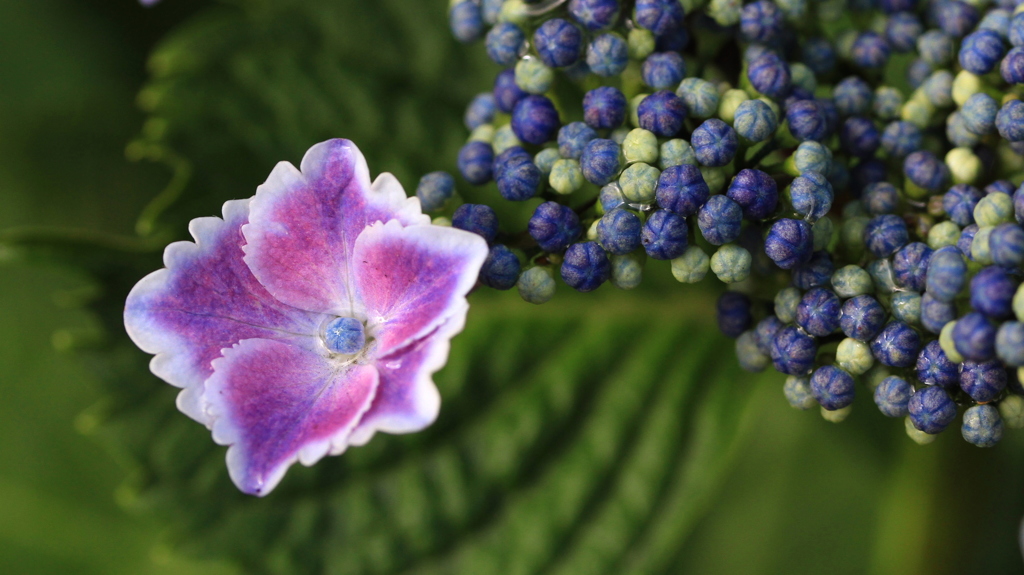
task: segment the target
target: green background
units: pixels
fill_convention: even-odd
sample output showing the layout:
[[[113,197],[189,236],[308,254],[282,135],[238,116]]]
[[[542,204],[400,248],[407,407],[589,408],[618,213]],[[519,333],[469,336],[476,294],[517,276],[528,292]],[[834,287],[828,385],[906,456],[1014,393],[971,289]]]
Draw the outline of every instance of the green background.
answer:
[[[451,168],[461,138],[460,107],[494,75],[479,46],[460,47],[447,38],[443,1],[206,3],[174,0],[148,11],[127,0],[0,2],[0,229],[35,238],[24,226],[75,228],[77,236],[135,238],[137,216],[172,177],[167,163],[182,157],[193,173],[180,199],[159,220],[159,232],[125,252],[34,240],[27,249],[0,248],[0,574],[62,573],[437,572],[876,573],[1021,573],[1017,533],[1024,510],[1024,433],[1012,430],[995,450],[972,449],[952,430],[924,448],[909,441],[900,422],[882,418],[863,392],[849,421],[836,425],[787,406],[777,373],[750,377],[731,366],[729,343],[717,336],[705,311],[714,294],[665,281],[665,270],[652,269],[651,287],[632,295],[606,288],[582,298],[561,291],[553,302],[535,309],[511,294],[475,294],[467,333],[456,340],[450,365],[437,377],[446,399],[438,425],[420,436],[385,438],[309,470],[293,469],[277,493],[261,501],[236,495],[223,474],[222,452],[198,426],[172,411],[173,391],[145,373],[145,359],[119,332],[118,307],[130,283],[159,264],[157,244],[182,236],[188,218],[214,214],[223,200],[249,195],[278,159],[297,161],[305,147],[330,136],[350,136],[366,151],[372,171],[394,171],[409,189],[420,172]],[[124,147],[140,135],[143,148],[158,162],[128,161]],[[151,61],[150,53],[172,29],[174,34]]]

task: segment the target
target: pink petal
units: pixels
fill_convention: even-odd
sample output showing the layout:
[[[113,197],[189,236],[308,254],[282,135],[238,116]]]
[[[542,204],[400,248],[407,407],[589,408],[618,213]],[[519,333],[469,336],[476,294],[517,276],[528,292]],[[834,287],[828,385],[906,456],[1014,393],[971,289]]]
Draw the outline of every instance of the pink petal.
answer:
[[[315,145],[306,154],[301,163],[301,172],[288,162],[278,164],[264,184],[259,187],[252,204],[250,221],[242,230],[248,244],[245,248],[245,261],[262,284],[279,300],[302,309],[342,316],[360,315],[361,310],[349,291],[351,280],[350,260],[357,236],[371,223],[396,219],[406,224],[428,224],[430,219],[421,213],[417,199],[407,197],[393,176],[384,173],[371,187],[366,161],[356,146],[348,140],[335,139]]]
[[[213,420],[213,438],[218,443],[229,446],[227,462],[231,478],[242,491],[254,495],[266,495],[277,485],[290,465],[297,461],[309,466],[328,454],[338,455],[347,448],[349,434],[369,407],[378,384],[378,372],[372,365],[341,365],[324,356],[274,340],[250,339],[239,342],[214,363],[215,371],[206,384],[206,395]]]
[[[450,339],[464,328],[468,305],[464,305],[461,310],[455,311],[452,316],[432,333],[408,347],[401,349],[394,355],[376,360],[376,366],[380,375],[380,383],[371,407],[363,417],[349,439],[350,445],[365,445],[377,431],[392,433],[407,433],[421,430],[431,424],[437,417],[440,405],[440,396],[431,376],[446,364],[450,348]]]
[[[208,425],[210,421],[202,409],[202,384],[213,372],[212,361],[221,356],[222,350],[246,338],[282,339],[314,350],[320,317],[277,302],[256,280],[243,262],[241,227],[248,218],[248,200],[226,202],[223,209],[224,219],[213,217],[192,219],[189,229],[196,242],[177,242],[168,246],[164,253],[165,268],[152,273],[138,282],[127,298],[124,319],[127,333],[140,348],[155,355],[150,364],[152,372],[172,385],[185,388],[179,396],[179,408],[194,419]]]
[[[372,225],[361,234],[356,242],[353,266],[357,299],[364,305],[369,335],[376,339],[376,357],[385,357],[429,334],[454,315],[465,312],[466,296],[477,280],[480,269],[488,253],[486,242],[478,235],[449,227],[433,226],[403,226],[395,220],[384,224]]]

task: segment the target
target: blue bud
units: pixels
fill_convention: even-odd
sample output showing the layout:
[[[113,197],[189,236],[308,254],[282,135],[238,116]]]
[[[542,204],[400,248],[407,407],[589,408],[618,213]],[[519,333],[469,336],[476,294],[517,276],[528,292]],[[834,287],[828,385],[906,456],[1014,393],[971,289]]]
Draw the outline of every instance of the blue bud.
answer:
[[[777,331],[773,339],[770,354],[776,370],[789,375],[805,375],[811,372],[817,353],[817,348],[814,338],[805,334],[794,326],[785,326]]]
[[[995,346],[997,357],[1009,366],[1018,367],[1024,366],[1024,323],[1016,321],[1009,321],[1002,324],[997,331]]]
[[[877,215],[890,214],[896,211],[900,203],[899,193],[895,186],[887,182],[878,182],[870,184],[866,187],[863,193],[862,202],[871,215]]]
[[[822,288],[813,288],[805,294],[797,307],[796,320],[798,325],[811,335],[822,337],[829,335],[839,327],[840,320],[841,304],[839,298],[830,290]]]
[[[903,121],[895,121],[888,124],[882,134],[880,142],[882,147],[891,155],[898,158],[906,156],[920,149],[923,142],[923,136],[920,129],[915,125],[909,122]]]
[[[365,333],[363,324],[358,320],[348,317],[338,317],[327,324],[325,329],[324,342],[328,350],[333,353],[350,355],[359,352],[365,346]]]
[[[676,93],[684,102],[688,115],[698,118],[705,119],[716,115],[720,102],[720,96],[716,86],[712,83],[699,78],[691,77],[682,80],[679,84]]]
[[[919,354],[915,366],[915,372],[917,377],[922,383],[950,388],[958,384],[959,380],[959,365],[950,360],[942,349],[937,339],[926,344]]]
[[[515,286],[520,275],[521,265],[517,256],[506,246],[499,244],[491,247],[490,251],[481,268],[479,279],[481,283],[494,289],[507,290]]]
[[[1001,440],[1003,433],[1003,422],[998,409],[991,405],[977,405],[969,408],[964,412],[961,432],[964,439],[970,443],[979,447],[993,447]]]
[[[726,195],[742,207],[744,217],[751,220],[759,220],[766,219],[774,213],[778,202],[778,188],[774,179],[765,172],[754,169],[743,169],[733,177],[729,185]]]
[[[486,239],[488,243],[493,242],[498,232],[498,221],[496,213],[490,206],[479,204],[466,204],[459,206],[452,215],[452,227],[475,233]]]
[[[1017,142],[1024,141],[1024,102],[1017,100],[1010,100],[1004,104],[997,114],[996,119],[996,128],[1000,136],[1010,142]]]
[[[949,168],[929,151],[919,150],[908,155],[904,161],[904,173],[915,185],[934,193],[945,187],[950,177]]]
[[[464,116],[464,123],[468,130],[473,130],[480,126],[491,123],[493,121],[497,111],[497,102],[493,93],[489,92],[477,94],[467,107]]]
[[[528,231],[531,236],[545,252],[559,252],[565,249],[581,235],[582,229],[581,223],[576,213],[570,207],[549,201],[541,204],[537,207],[528,224]]]
[[[941,301],[952,302],[963,287],[966,279],[967,266],[959,247],[947,246],[934,251],[929,261],[928,271],[926,277],[926,289],[933,296]]]
[[[494,158],[493,146],[485,142],[477,141],[471,141],[464,145],[459,152],[457,163],[460,173],[470,184],[481,185],[491,181]]]
[[[519,146],[514,146],[504,151],[495,158],[493,175],[499,192],[504,199],[511,201],[524,201],[533,197],[540,188],[541,180],[541,171],[534,163],[529,153]]]
[[[416,190],[416,195],[419,199],[423,210],[428,212],[440,210],[451,197],[454,193],[455,182],[453,177],[449,173],[442,171],[436,171],[424,175],[420,180]]]
[[[836,62],[836,53],[831,43],[825,38],[816,37],[807,39],[802,42],[802,60],[815,74],[820,75],[826,74],[834,69]]]
[[[868,223],[864,232],[864,241],[869,251],[877,258],[883,258],[892,254],[909,241],[909,233],[905,223],[901,217],[890,214],[873,217]]]
[[[628,48],[625,40],[616,34],[606,33],[597,36],[588,44],[586,55],[586,63],[594,74],[604,77],[612,77],[620,75],[628,63]]]
[[[997,226],[991,231],[989,242],[992,260],[996,265],[1020,268],[1024,262],[1024,231],[1019,224],[1012,223],[1005,223]]]
[[[850,76],[835,84],[833,91],[833,98],[838,111],[843,116],[865,115],[870,109],[873,93],[870,85],[864,80],[857,76]]]
[[[821,103],[815,100],[799,100],[786,107],[786,119],[791,133],[800,141],[809,140],[822,141],[828,136],[828,120],[825,114],[825,110]]]
[[[566,250],[561,268],[561,276],[567,285],[581,292],[588,292],[596,289],[609,278],[611,269],[608,257],[604,250],[594,241],[573,244]]]
[[[957,0],[948,0],[936,4],[933,14],[940,28],[947,33],[957,38],[962,37],[975,27],[980,18],[976,8],[964,2]]]
[[[826,286],[831,278],[834,271],[834,266],[829,252],[822,250],[823,251],[814,252],[809,262],[794,266],[791,273],[792,282],[796,287],[805,290],[821,286]]]
[[[735,130],[720,119],[710,119],[705,121],[692,132],[691,143],[698,161],[701,165],[713,167],[725,166],[733,160],[738,146],[738,140]]]
[[[799,214],[813,221],[822,217],[828,213],[831,208],[833,199],[833,193],[831,185],[825,176],[816,172],[806,172],[793,180],[790,189],[790,197],[794,210]]]
[[[874,390],[874,400],[880,411],[888,417],[903,417],[907,415],[909,401],[914,392],[913,388],[905,379],[894,376],[884,378]]]
[[[522,141],[529,144],[540,145],[554,138],[559,128],[560,124],[558,113],[551,101],[547,97],[536,95],[527,95],[516,104],[512,114],[511,125],[514,133]]]
[[[570,0],[568,8],[569,12],[578,22],[591,31],[596,31],[612,27],[617,21],[619,14],[619,0]]]
[[[468,43],[477,40],[483,35],[485,28],[485,22],[479,5],[471,0],[464,0],[452,6],[449,12],[449,23],[452,34],[459,42]]]
[[[830,173],[833,160],[832,153],[827,147],[820,143],[815,141],[806,141],[801,143],[793,153],[792,158],[797,171],[801,174],[808,172],[816,172],[822,175],[827,175]]]
[[[988,361],[982,362],[966,361],[961,365],[960,378],[960,388],[975,401],[983,404],[993,400],[1006,387],[1007,379],[1006,368],[998,361]]]
[[[752,142],[759,142],[764,141],[773,136],[778,126],[778,120],[775,113],[768,104],[760,100],[755,99],[743,101],[737,108],[734,117],[734,128],[740,136]]]
[[[1002,39],[999,34],[991,30],[981,29],[966,36],[962,41],[959,53],[959,63],[963,69],[978,75],[983,75],[993,70],[1003,57],[1005,50]]]
[[[661,90],[644,98],[638,107],[637,112],[640,127],[649,131],[660,137],[672,137],[680,130],[686,117],[686,108],[684,102],[674,92],[667,90]],[[697,136],[696,129],[693,136],[695,143]],[[732,138],[736,140],[734,132]],[[732,151],[735,152],[735,143]]]
[[[805,221],[782,218],[773,223],[765,239],[765,254],[782,269],[791,269],[798,265],[809,261],[812,254],[813,242],[813,234],[811,225]]]
[[[888,20],[885,31],[885,37],[892,49],[898,52],[908,52],[915,49],[917,38],[924,32],[924,27],[920,20],[912,12],[901,12],[892,15]]]
[[[912,89],[920,87],[928,76],[934,71],[933,65],[921,58],[913,61],[907,71],[907,79]],[[920,46],[920,37],[919,44]]]
[[[597,134],[593,129],[583,122],[572,122],[564,126],[559,130],[557,138],[560,153],[563,158],[579,159],[587,143],[596,138]]]
[[[580,29],[567,20],[559,18],[548,19],[535,30],[533,37],[533,45],[539,57],[544,64],[552,68],[568,67],[575,63],[581,55],[583,44],[583,36]]]
[[[957,416],[957,406],[943,387],[933,386],[925,386],[914,393],[908,404],[908,411],[910,419],[915,428],[926,433],[933,434],[941,433]]]
[[[956,316],[956,308],[953,303],[940,300],[936,298],[929,292],[925,292],[921,300],[921,322],[923,327],[930,332],[935,334],[939,334],[944,326],[949,322],[955,320]]]
[[[983,196],[982,192],[973,186],[963,184],[959,184],[950,188],[943,197],[943,208],[946,213],[953,222],[962,227],[975,223],[973,213],[977,204]]]
[[[514,110],[517,103],[528,95],[516,84],[515,77],[515,71],[510,68],[499,73],[494,83],[493,94],[498,110],[505,113],[510,113]]]
[[[1024,83],[1024,47],[1015,47],[1010,50],[1002,60],[1000,64],[1000,73],[1004,80],[1011,85]]]
[[[913,242],[899,249],[895,254],[892,261],[894,276],[899,285],[910,290],[920,292],[925,290],[928,265],[932,251],[927,245],[921,242]]]
[[[675,89],[683,79],[686,71],[683,59],[677,52],[671,51],[669,52],[658,52],[650,54],[643,63],[642,70],[642,76],[644,83],[656,90]]]
[[[780,39],[783,29],[783,13],[774,3],[768,0],[758,0],[758,1],[745,5],[740,15],[740,31],[743,37],[749,42],[758,42],[768,44]]]
[[[864,117],[857,116],[848,118],[844,123],[840,132],[840,138],[843,148],[853,156],[861,158],[872,157],[880,145],[881,141],[881,134],[872,121]]]
[[[602,86],[589,91],[585,95],[583,100],[584,120],[589,126],[595,129],[615,129],[623,124],[626,114],[627,101],[623,93],[616,88],[609,86]]]
[[[992,359],[995,355],[996,327],[982,314],[978,312],[970,312],[955,322],[952,332],[952,338],[956,351],[967,360],[982,362]]]
[[[597,138],[588,142],[580,158],[580,165],[585,179],[595,185],[604,186],[613,180],[619,173],[621,166],[621,149],[613,140]]]
[[[635,21],[637,25],[652,32],[656,35],[663,35],[682,27],[685,15],[682,4],[677,0],[637,0],[635,10]]]
[[[779,99],[784,97],[789,93],[791,82],[791,74],[787,63],[776,53],[772,51],[766,51],[749,63],[747,75],[752,86],[759,92],[769,97]]]
[[[995,127],[995,120],[1000,107],[995,99],[983,92],[979,92],[972,95],[965,101],[959,112],[967,130],[976,135],[982,136],[992,131]]]
[[[695,166],[687,164],[668,167],[661,172],[656,191],[657,204],[664,209],[673,211],[683,217],[687,217],[696,213],[708,200],[710,192],[699,169]]]
[[[916,359],[921,346],[921,339],[917,332],[903,322],[894,321],[886,325],[883,329],[870,343],[872,353],[879,362],[892,367],[909,367],[915,365]]]
[[[659,260],[669,260],[681,256],[687,248],[688,240],[688,227],[685,219],[673,212],[666,210],[658,210],[649,217],[645,223],[641,235],[641,242],[646,252],[651,258]]]
[[[751,303],[749,298],[743,294],[736,292],[724,292],[719,298],[716,305],[716,313],[718,325],[721,332],[728,337],[735,338],[751,327],[752,322]]]
[[[714,195],[700,209],[698,215],[698,226],[704,239],[714,245],[722,245],[736,240],[740,235],[742,220],[742,209],[737,203],[726,196],[720,195]]]
[[[854,42],[852,49],[852,58],[855,64],[861,67],[871,69],[879,68],[885,65],[888,60],[890,53],[890,47],[882,36],[872,31],[869,31],[860,33]]]
[[[970,302],[973,309],[980,312],[993,319],[1006,319],[1013,315],[1012,300],[1017,288],[1017,284],[1003,268],[998,266],[989,266],[978,272],[970,281]]]
[[[775,335],[785,324],[775,316],[773,315],[767,317],[759,322],[755,327],[755,333],[757,346],[760,351],[765,354],[770,354],[771,343]]]
[[[617,208],[607,213],[598,221],[597,230],[597,240],[602,248],[612,254],[622,255],[632,252],[640,246],[642,225],[639,217],[634,213],[625,209]]]
[[[486,50],[489,57],[496,63],[502,66],[511,66],[515,64],[525,43],[525,34],[519,26],[508,22],[497,23],[486,35]]]
[[[853,376],[837,367],[829,365],[818,368],[811,377],[810,382],[812,393],[820,405],[827,410],[832,411],[844,408],[852,404],[855,396],[855,384]]]

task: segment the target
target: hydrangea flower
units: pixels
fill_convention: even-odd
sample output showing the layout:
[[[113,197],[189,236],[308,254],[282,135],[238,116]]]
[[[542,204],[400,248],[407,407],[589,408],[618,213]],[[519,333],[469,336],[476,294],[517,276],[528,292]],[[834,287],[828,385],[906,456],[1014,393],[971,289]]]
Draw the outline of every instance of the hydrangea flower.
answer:
[[[143,278],[128,295],[125,312],[126,329],[135,344],[154,356],[150,365],[155,375],[182,389],[176,401],[180,410],[211,429],[215,442],[228,446],[227,463],[231,478],[243,492],[263,496],[272,490],[295,461],[310,465],[327,455],[339,455],[350,445],[364,445],[376,432],[403,433],[421,430],[437,418],[440,398],[431,376],[446,363],[450,338],[462,330],[468,306],[466,295],[475,284],[489,247],[477,234],[431,224],[416,198],[408,198],[395,177],[384,173],[371,184],[365,158],[350,140],[332,140],[312,146],[297,169],[288,162],[279,163],[252,199],[226,202],[222,218],[195,218],[188,227],[195,241],[171,243],[164,252],[165,267]]]

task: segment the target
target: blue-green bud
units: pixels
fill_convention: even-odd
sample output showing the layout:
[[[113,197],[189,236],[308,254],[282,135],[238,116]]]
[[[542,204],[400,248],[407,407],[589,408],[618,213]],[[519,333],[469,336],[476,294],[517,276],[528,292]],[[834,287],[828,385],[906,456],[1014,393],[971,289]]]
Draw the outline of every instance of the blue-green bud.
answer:
[[[655,199],[657,185],[660,175],[660,170],[646,163],[639,162],[631,165],[622,172],[618,181],[624,197],[631,203],[644,204],[652,203]]]
[[[626,136],[622,143],[622,151],[627,163],[642,162],[649,164],[653,164],[658,160],[659,154],[659,147],[657,136],[653,133],[647,130],[641,128],[637,128],[630,131]]]
[[[976,204],[973,214],[975,221],[981,229],[987,226],[994,226],[1012,221],[1014,217],[1014,206],[1013,199],[1008,194],[1001,192],[995,192],[986,195]]]
[[[820,410],[823,419],[832,423],[840,423],[846,419],[852,413],[853,405],[847,405],[849,406],[834,410],[826,410],[823,406]]]
[[[956,246],[962,231],[955,223],[948,221],[943,221],[932,226],[929,230],[927,238],[927,245],[934,250],[947,246]]]
[[[921,319],[921,296],[916,292],[899,292],[893,296],[890,304],[893,316],[898,320],[911,325],[920,325]]]
[[[740,335],[737,339],[735,345],[736,356],[742,369],[751,372],[759,372],[764,370],[771,362],[770,357],[764,353],[758,348],[756,333],[752,330],[748,330]]]
[[[525,92],[533,94],[543,94],[549,90],[554,79],[554,71],[537,58],[527,57],[519,60],[515,67],[515,81],[518,87]]]
[[[785,382],[783,391],[787,400],[792,407],[802,410],[807,410],[813,407],[817,404],[810,387],[809,378],[805,377],[792,376],[788,376]]]
[[[642,251],[635,252],[623,255],[610,255],[611,269],[611,283],[616,287],[620,289],[627,290],[633,289],[641,284],[642,279],[644,263],[645,258]]]
[[[522,272],[517,282],[517,287],[520,295],[525,301],[535,304],[541,304],[547,302],[555,295],[556,285],[552,272],[549,268],[537,266]]]
[[[702,280],[705,276],[710,268],[710,259],[704,251],[698,246],[689,246],[682,256],[671,260],[671,272],[676,280],[683,283],[696,283]]]
[[[549,177],[549,183],[554,191],[560,194],[567,195],[572,193],[581,188],[584,182],[584,178],[578,161],[573,159],[559,159],[553,165]]]
[[[710,259],[710,267],[720,281],[727,284],[739,282],[748,278],[750,273],[752,257],[749,251],[744,248],[734,244],[727,244],[720,247]]]
[[[827,249],[830,244],[834,234],[834,226],[832,221],[827,215],[817,220],[812,224],[813,244],[813,250],[818,251]]]
[[[851,264],[843,267],[835,271],[832,276],[831,281],[833,287],[836,294],[842,298],[851,298],[859,295],[870,294],[874,291],[874,284],[869,273],[861,267],[856,265]]]
[[[868,371],[874,363],[874,358],[869,347],[866,343],[860,341],[852,338],[845,338],[839,344],[836,353],[836,361],[838,366],[845,371],[853,375],[859,375]]]
[[[941,330],[939,338],[940,347],[950,361],[954,363],[961,363],[965,360],[956,349],[953,339],[953,330],[957,322],[955,321],[950,321]]]
[[[515,134],[512,129],[511,124],[506,124],[496,130],[492,141],[492,145],[495,155],[499,154],[510,148],[518,146],[522,146],[522,143]]]
[[[777,293],[774,299],[774,307],[775,315],[784,323],[790,323],[795,320],[797,308],[802,298],[800,290],[794,287],[789,287],[781,290]]]
[[[659,160],[659,164],[662,170],[679,165],[697,165],[695,153],[692,147],[686,140],[680,139],[671,139],[662,144],[660,148]]]
[[[534,158],[534,163],[540,171],[543,176],[549,176],[555,163],[561,158],[558,148],[545,148],[536,154]]]
[[[1014,429],[1019,429],[1024,428],[1024,397],[1016,395],[1008,395],[1000,401],[998,407],[1005,426]]]
[[[643,60],[655,50],[656,39],[652,32],[643,28],[636,27],[629,31],[627,42],[628,51],[630,58],[637,60]]]

